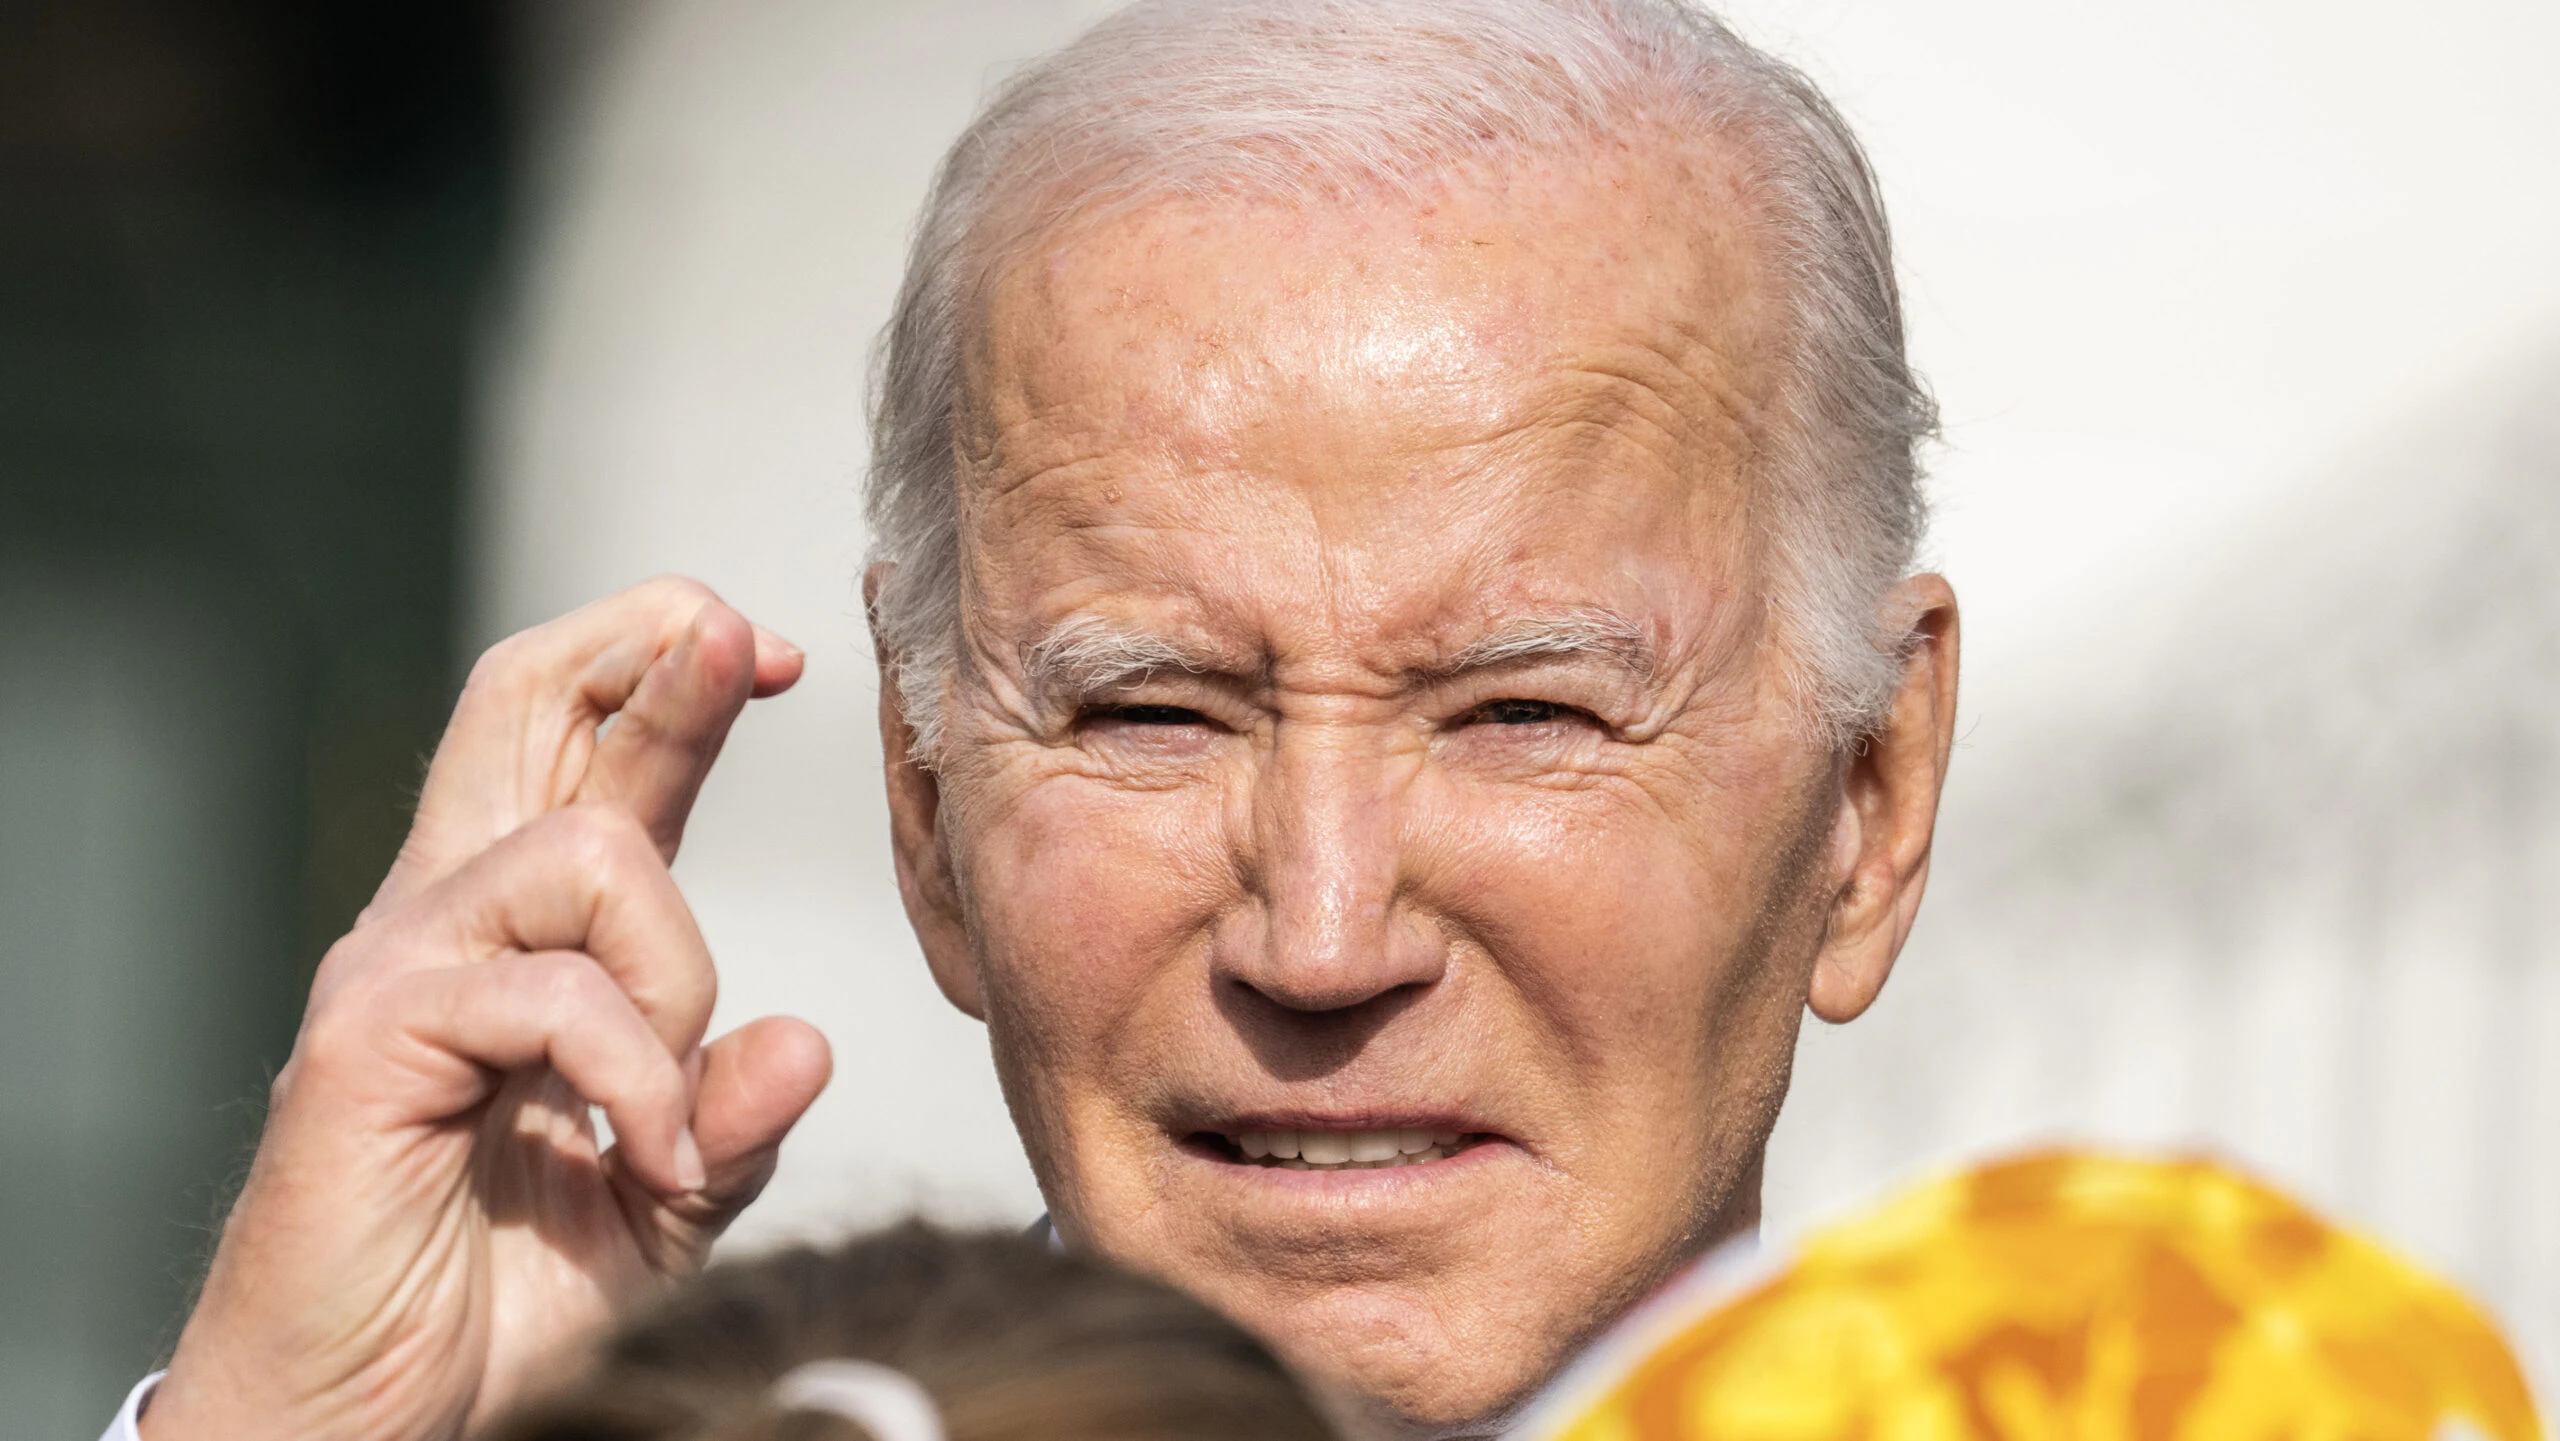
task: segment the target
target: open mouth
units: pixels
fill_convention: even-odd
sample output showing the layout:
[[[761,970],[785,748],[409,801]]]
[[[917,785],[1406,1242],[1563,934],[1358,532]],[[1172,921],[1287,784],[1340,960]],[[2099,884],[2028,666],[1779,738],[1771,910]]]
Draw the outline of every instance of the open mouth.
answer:
[[[1233,1163],[1280,1169],[1334,1171],[1394,1168],[1445,1160],[1490,1138],[1482,1133],[1417,1129],[1335,1130],[1273,1129],[1198,1133],[1193,1141]]]

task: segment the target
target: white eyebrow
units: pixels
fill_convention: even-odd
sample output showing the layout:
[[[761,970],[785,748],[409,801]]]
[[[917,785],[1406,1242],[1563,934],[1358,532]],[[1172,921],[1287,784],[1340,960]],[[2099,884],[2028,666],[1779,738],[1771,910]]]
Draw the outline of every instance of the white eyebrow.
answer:
[[[1022,651],[1021,664],[1028,693],[1034,697],[1081,700],[1111,691],[1131,688],[1166,670],[1200,675],[1213,669],[1213,661],[1163,636],[1127,628],[1092,616],[1075,616],[1059,623]]]
[[[1608,659],[1643,678],[1651,678],[1655,668],[1655,653],[1646,627],[1628,617],[1599,608],[1584,608],[1505,624],[1426,669],[1441,676],[1553,658],[1597,657]]]
[[[1162,672],[1205,675],[1219,669],[1218,660],[1161,635],[1129,628],[1092,616],[1073,616],[1059,623],[1020,653],[1027,694],[1042,700],[1082,701],[1114,691],[1134,688]],[[1593,607],[1506,623],[1446,657],[1417,668],[1413,673],[1436,681],[1475,671],[1553,659],[1601,657],[1647,680],[1654,674],[1655,656],[1646,627],[1624,616]]]

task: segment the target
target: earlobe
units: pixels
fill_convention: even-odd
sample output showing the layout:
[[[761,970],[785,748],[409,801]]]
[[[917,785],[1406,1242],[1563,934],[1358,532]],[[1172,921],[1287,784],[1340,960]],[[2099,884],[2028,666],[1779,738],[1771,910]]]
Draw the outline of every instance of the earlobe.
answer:
[[[1841,1025],[1862,1015],[1881,993],[1904,941],[1925,875],[1925,864],[1905,883],[1863,867],[1842,890],[1808,984],[1807,1007],[1822,1021]]]
[[[1903,675],[1886,721],[1846,763],[1834,864],[1841,879],[1808,983],[1807,1006],[1825,1022],[1844,1023],[1865,1012],[1880,994],[1913,923],[1926,882],[1934,827],[1954,733],[1959,634],[1955,596],[1943,577],[1924,573],[1900,584],[1891,599],[1906,620]]]

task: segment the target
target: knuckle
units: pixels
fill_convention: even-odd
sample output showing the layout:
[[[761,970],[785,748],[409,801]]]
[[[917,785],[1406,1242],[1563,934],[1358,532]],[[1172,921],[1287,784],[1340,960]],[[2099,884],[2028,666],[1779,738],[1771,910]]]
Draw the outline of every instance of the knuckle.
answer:
[[[527,958],[521,984],[528,995],[526,1003],[545,1016],[559,1023],[590,1014],[599,1004],[607,1002],[615,990],[609,978],[591,961],[572,954],[552,954]]]
[[[623,806],[588,802],[564,808],[546,819],[547,827],[558,832],[577,869],[606,882],[627,876],[637,866],[656,860],[655,846],[639,819]]]
[[[352,1067],[359,1067],[378,1050],[371,1035],[374,1006],[366,997],[346,996],[316,1009],[307,1019],[285,1070],[278,1076],[274,1095],[280,1103],[290,1081],[307,1071],[315,1071],[324,1077],[340,1074]]]
[[[718,596],[708,585],[689,576],[675,573],[666,573],[651,578],[634,588],[636,593],[658,606],[686,616],[719,602]]]
[[[530,665],[530,653],[533,649],[532,631],[524,631],[509,636],[488,647],[473,663],[465,682],[465,692],[483,694],[506,689],[518,683]]]
[[[313,970],[313,991],[321,992],[342,983],[343,978],[360,973],[366,968],[373,941],[384,925],[383,918],[372,905],[357,917],[350,931],[331,944]]]

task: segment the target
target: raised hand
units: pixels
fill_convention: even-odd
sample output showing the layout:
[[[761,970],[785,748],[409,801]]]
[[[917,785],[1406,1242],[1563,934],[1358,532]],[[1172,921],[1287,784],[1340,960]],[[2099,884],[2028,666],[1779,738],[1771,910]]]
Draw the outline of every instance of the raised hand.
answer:
[[[455,1437],[511,1401],[546,1362],[636,1292],[690,1268],[769,1176],[780,1141],[827,1081],[826,1042],[804,1022],[767,1017],[703,1045],[717,987],[710,955],[667,869],[700,786],[742,707],[797,681],[802,657],[688,580],[656,580],[502,643],[476,665],[430,770],[410,837],[372,904],[320,964],[294,1053],[278,1080],[258,1154],[170,1367],[141,1424],[147,1441]],[[616,1143],[600,1148],[589,1106],[609,1117]]]

